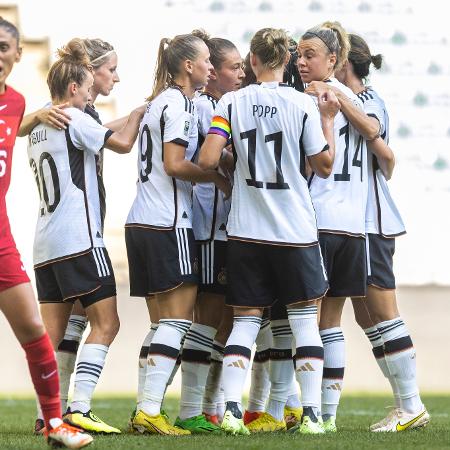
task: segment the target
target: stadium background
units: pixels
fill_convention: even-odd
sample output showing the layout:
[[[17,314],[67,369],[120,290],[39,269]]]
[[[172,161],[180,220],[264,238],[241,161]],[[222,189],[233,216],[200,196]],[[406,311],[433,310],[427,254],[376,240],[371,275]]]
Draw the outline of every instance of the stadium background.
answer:
[[[0,15],[19,25],[22,34],[24,51],[22,61],[15,69],[8,82],[26,96],[28,112],[38,108],[49,100],[45,79],[56,49],[73,37],[99,37],[113,44],[119,56],[118,70],[121,80],[108,98],[99,98],[97,105],[104,122],[127,113],[150,93],[159,39],[202,27],[212,35],[230,38],[245,56],[252,33],[264,26],[283,27],[297,38],[308,28],[325,20],[339,20],[348,31],[358,33],[367,39],[373,53],[382,53],[385,58],[384,69],[370,76],[372,83],[386,101],[391,118],[391,147],[395,150],[397,165],[390,187],[406,222],[408,234],[397,240],[396,269],[400,307],[417,348],[420,387],[426,391],[449,391],[448,375],[450,368],[449,353],[441,348],[450,338],[448,323],[450,308],[448,301],[450,280],[448,257],[450,250],[448,206],[450,202],[450,93],[448,89],[450,30],[447,26],[445,14],[437,14],[439,4],[435,1],[341,0],[273,1],[247,0],[166,0],[118,2],[105,0],[68,2],[22,0],[10,2],[0,1]],[[107,192],[107,214],[105,240],[114,265],[119,286],[119,310],[122,327],[111,350],[97,390],[102,392],[130,393],[135,390],[139,347],[148,327],[148,317],[142,299],[129,299],[126,255],[123,234],[123,225],[135,192],[136,153],[134,149],[130,155],[118,156],[109,152],[105,159],[105,180]],[[37,207],[37,192],[26,158],[26,138],[16,140],[12,184],[7,200],[13,232],[28,272],[32,276],[32,246]],[[388,386],[374,362],[368,342],[353,320],[351,306],[347,303],[343,327],[347,342],[346,391],[388,391]],[[22,353],[5,320],[0,316],[0,338],[3,360],[0,378],[0,393],[31,393],[31,386]],[[178,379],[171,388],[175,392],[180,388]]]

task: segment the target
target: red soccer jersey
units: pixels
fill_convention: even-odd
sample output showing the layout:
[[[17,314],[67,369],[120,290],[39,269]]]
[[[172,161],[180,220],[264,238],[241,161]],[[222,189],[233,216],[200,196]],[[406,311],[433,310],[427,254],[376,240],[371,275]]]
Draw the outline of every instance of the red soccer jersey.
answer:
[[[9,222],[6,209],[6,194],[10,185],[12,157],[13,149],[18,129],[24,113],[25,107],[25,100],[22,95],[7,85],[4,94],[0,95],[0,254],[9,247],[14,245],[10,230]]]

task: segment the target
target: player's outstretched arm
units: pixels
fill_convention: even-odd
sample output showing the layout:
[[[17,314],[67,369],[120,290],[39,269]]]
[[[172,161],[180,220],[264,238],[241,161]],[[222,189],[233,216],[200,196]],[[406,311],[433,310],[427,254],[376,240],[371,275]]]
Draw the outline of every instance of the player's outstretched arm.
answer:
[[[140,123],[144,114],[144,110],[141,106],[132,111],[128,117],[125,126],[119,131],[114,132],[107,140],[105,144],[105,147],[118,153],[129,153],[131,150],[137,137]]]
[[[35,127],[41,123],[49,125],[59,130],[66,129],[71,119],[70,115],[64,111],[64,108],[71,106],[67,103],[57,105],[52,105],[47,108],[43,108],[24,116],[20,125],[18,132],[18,136],[22,137],[30,134],[34,127]]]
[[[121,130],[126,124],[129,118],[129,115],[122,117],[111,121],[103,125],[107,128],[115,132]],[[142,110],[144,113],[147,107],[147,104],[145,104],[136,109]]]
[[[383,139],[379,137],[379,138],[367,142],[368,149],[376,156],[378,164],[386,179],[389,180],[392,176],[395,165],[395,157],[393,152],[391,148],[387,145]]]

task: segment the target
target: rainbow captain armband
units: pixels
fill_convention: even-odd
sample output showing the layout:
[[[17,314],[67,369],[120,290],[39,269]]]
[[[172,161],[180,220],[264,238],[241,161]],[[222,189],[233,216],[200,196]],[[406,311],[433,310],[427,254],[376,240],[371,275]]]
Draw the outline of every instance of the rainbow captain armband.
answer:
[[[223,137],[227,140],[229,139],[231,132],[230,124],[227,120],[220,116],[214,116],[212,120],[210,128],[208,132],[208,134],[215,134],[219,135]]]

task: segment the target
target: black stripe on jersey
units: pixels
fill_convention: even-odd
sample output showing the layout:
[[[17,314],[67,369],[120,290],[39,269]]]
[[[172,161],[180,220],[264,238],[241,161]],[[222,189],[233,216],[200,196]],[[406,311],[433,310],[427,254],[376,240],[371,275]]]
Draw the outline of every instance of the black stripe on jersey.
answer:
[[[228,235],[228,239],[231,240],[235,240],[245,242],[251,242],[272,245],[287,247],[310,247],[318,244],[318,240],[310,243],[293,243],[285,242],[271,241],[259,239],[253,239],[245,237],[236,236]]]
[[[307,179],[306,168],[306,154],[303,143],[303,137],[305,126],[306,121],[308,116],[306,112],[303,117],[302,124],[302,129],[301,134],[299,140],[300,163],[300,168],[299,166],[300,174],[306,179]]]
[[[378,189],[378,182],[377,178],[376,173],[379,168],[378,161],[375,155],[372,155],[372,160],[373,170],[372,172],[374,187],[375,198],[376,204],[377,217],[378,231],[381,235],[382,233],[381,212],[381,208]]]
[[[333,234],[350,236],[351,237],[361,238],[365,239],[365,234],[363,233],[354,233],[343,230],[338,230],[322,229],[318,229],[319,233]]]
[[[108,129],[105,134],[104,140],[104,144],[105,146],[108,139],[109,139],[114,132],[112,130]]]
[[[235,149],[234,142],[231,133],[230,142],[232,148],[232,152],[234,160],[234,167],[233,167],[235,170],[236,163],[238,158],[237,153]],[[230,125],[231,125],[232,115],[232,105],[231,102],[228,106],[228,116]]]
[[[212,241],[214,239],[216,222],[217,218],[217,214],[218,196],[218,189],[215,185],[214,191],[214,195],[213,214],[211,227],[210,240]]]
[[[177,138],[169,142],[179,145],[180,145],[186,148],[188,147],[189,143],[189,142],[179,138]]]
[[[91,228],[88,209],[88,205],[86,189],[84,159],[85,152],[76,148],[71,139],[70,134],[70,124],[65,131],[66,142],[68,151],[69,162],[71,177],[73,184],[79,188],[83,193],[85,206],[85,210],[91,249],[93,248],[93,241],[91,232]]]
[[[161,147],[162,161],[164,161],[164,140],[165,124],[164,113],[165,111],[168,107],[167,103],[163,108],[162,111],[160,118],[160,123],[161,143]]]
[[[218,102],[218,99],[213,96],[213,95],[208,92],[204,91],[200,96],[202,97],[206,97],[211,103],[214,110],[215,109]]]

